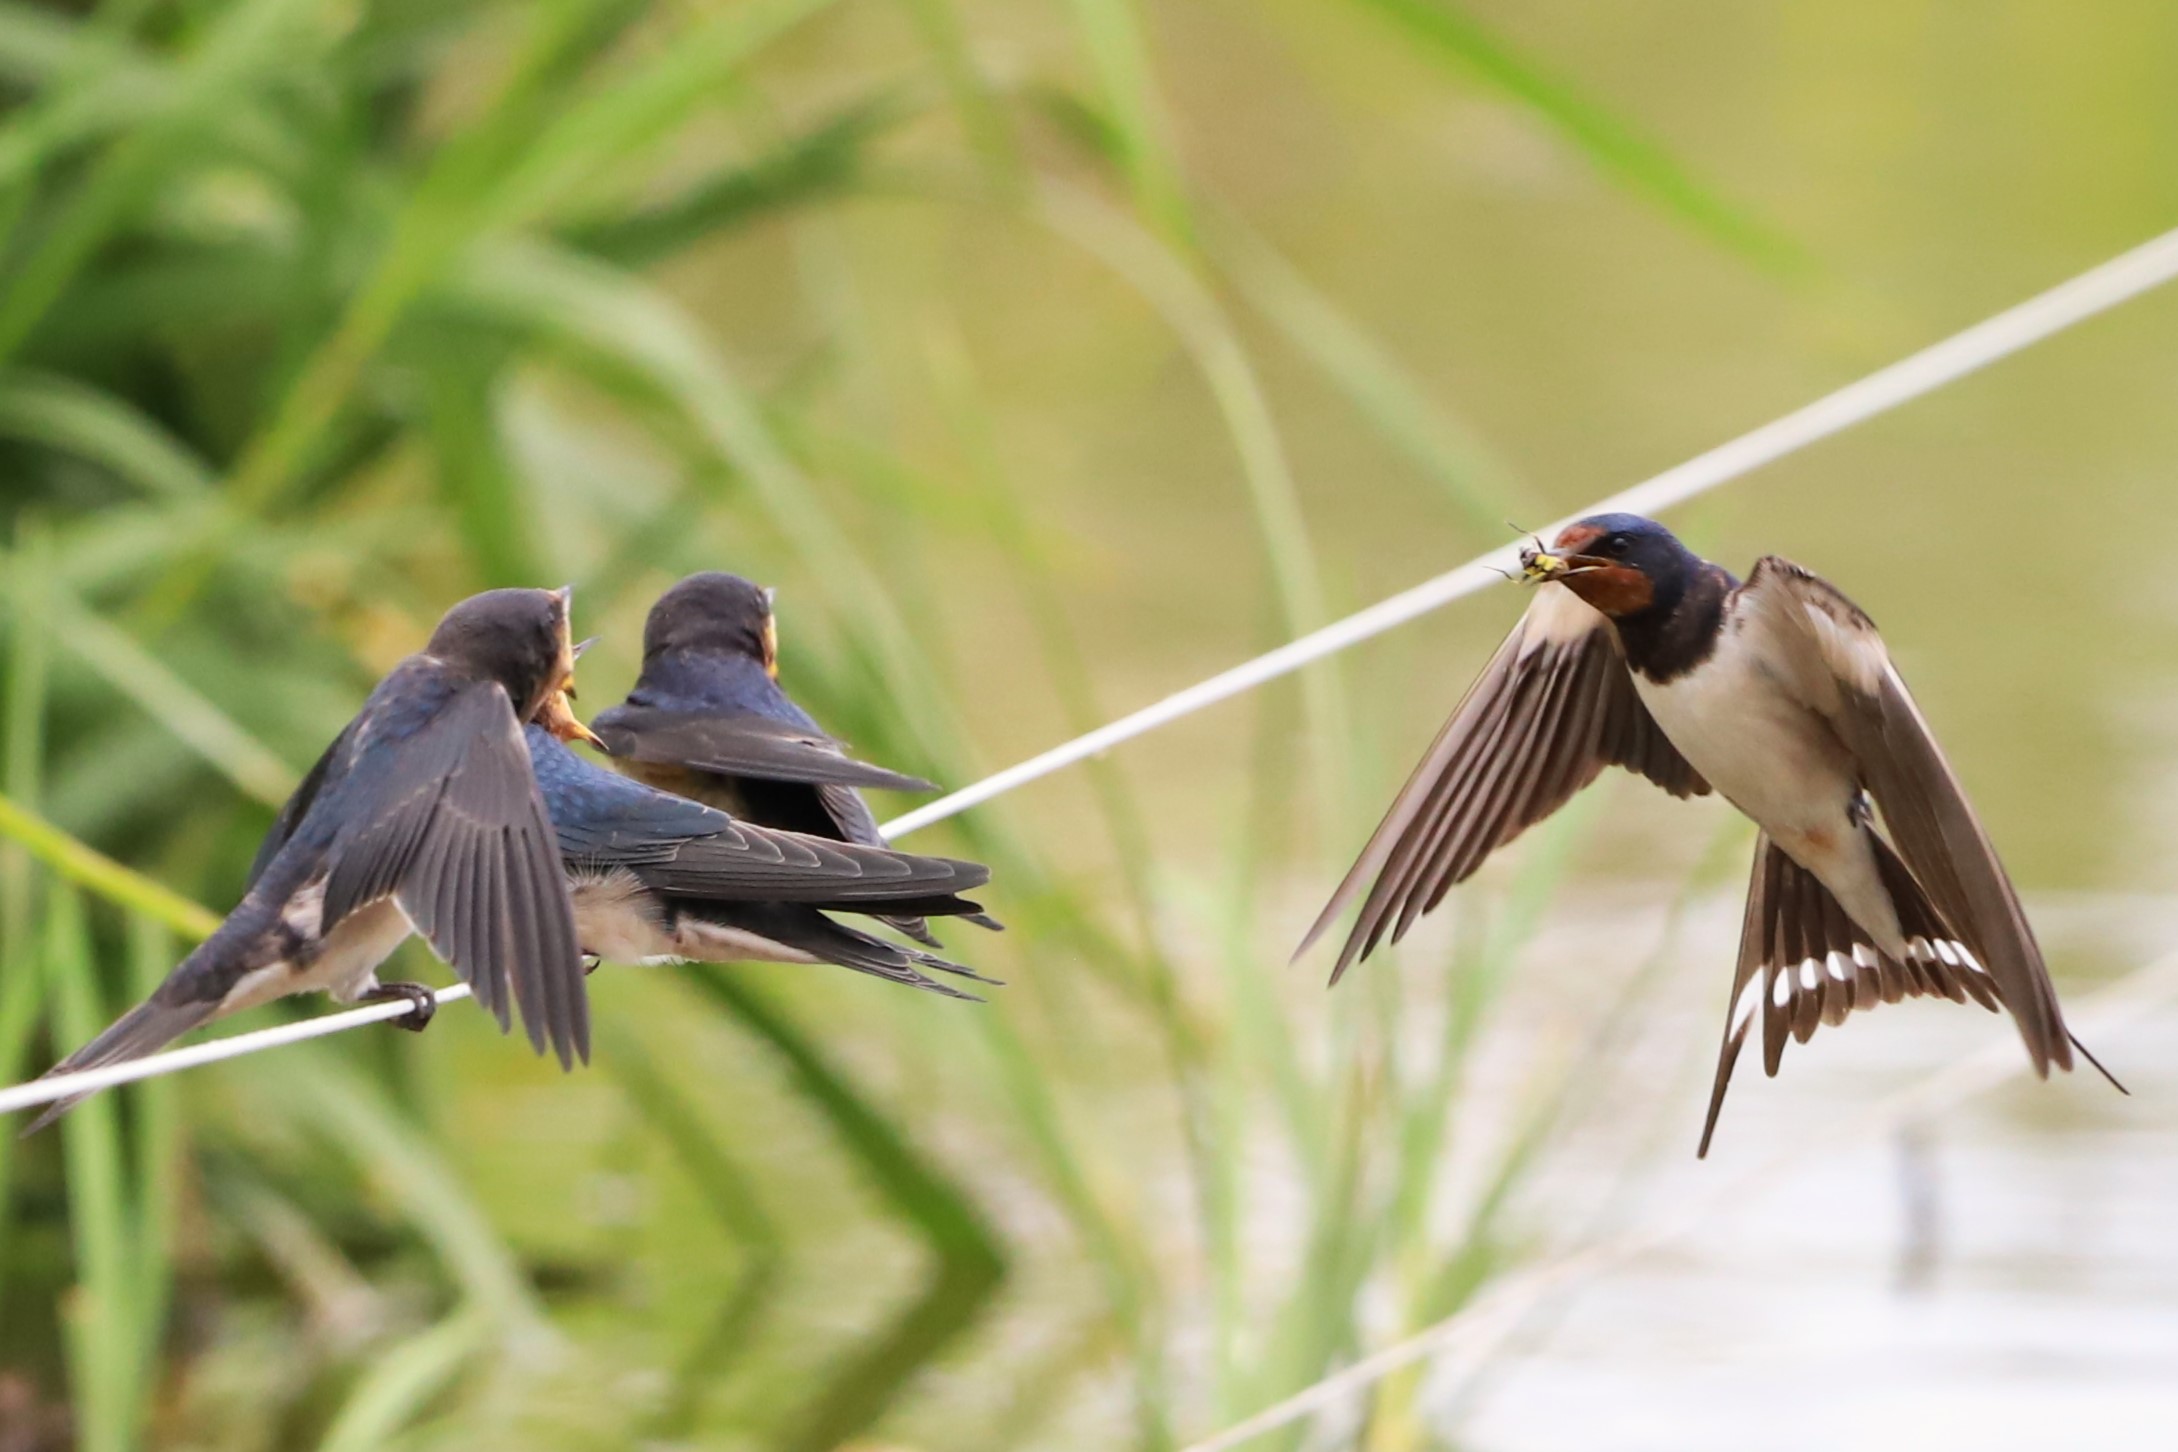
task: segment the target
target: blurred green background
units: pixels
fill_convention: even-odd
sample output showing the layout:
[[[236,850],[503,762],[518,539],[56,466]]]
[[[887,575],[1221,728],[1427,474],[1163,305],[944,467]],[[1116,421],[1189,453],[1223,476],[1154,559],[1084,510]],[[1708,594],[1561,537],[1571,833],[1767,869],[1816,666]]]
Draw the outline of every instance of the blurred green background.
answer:
[[[1575,0],[548,0],[0,5],[0,1082],[37,1072],[155,982],[238,886],[274,806],[367,690],[455,598],[489,585],[574,583],[590,710],[627,686],[649,600],[684,571],[728,567],[779,587],[787,683],[866,757],[958,785],[1654,472],[2178,223],[2178,8],[2150,0],[1580,4]],[[1491,866],[1396,953],[1332,993],[1288,949],[1519,602],[1498,591],[912,840],[990,859],[1006,936],[950,945],[1010,985],[976,1008],[813,969],[604,970],[597,1064],[564,1078],[460,1008],[421,1037],[367,1030],[104,1096],[33,1141],[0,1134],[0,1449],[1169,1448],[1224,1426],[1552,1258],[1680,1204],[1976,1050],[2013,1051],[1998,1020],[1916,1003],[1797,1047],[1774,1085],[1745,1065],[1710,1162],[1690,1159],[1728,978],[1749,832],[1719,804],[1674,804],[1616,778]],[[2136,1097],[2081,1080],[2034,1086],[1804,1153],[1676,1249],[1255,1446],[1373,1449],[1977,1444],[2147,1446],[2178,1417],[2178,1159],[2163,972],[2129,1011],[2079,1025]],[[2178,596],[2161,561],[2178,435],[2178,293],[2153,296],[1675,516],[1690,539],[1736,567],[1775,549],[1830,575],[1879,618],[2007,854],[2072,998],[2149,960],[2169,934],[2178,795]]]

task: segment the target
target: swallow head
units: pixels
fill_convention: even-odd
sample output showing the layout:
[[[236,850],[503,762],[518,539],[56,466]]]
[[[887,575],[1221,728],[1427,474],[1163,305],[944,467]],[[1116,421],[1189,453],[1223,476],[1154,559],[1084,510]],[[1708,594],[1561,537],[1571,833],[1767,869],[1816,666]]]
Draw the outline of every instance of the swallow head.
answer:
[[[1559,582],[1606,616],[1619,619],[1670,606],[1679,599],[1700,563],[1666,527],[1638,515],[1604,514],[1583,519],[1563,529],[1548,550],[1531,548],[1522,552],[1523,573],[1528,580]]]
[[[772,609],[772,591],[725,572],[700,572],[681,580],[658,599],[647,618],[644,635],[645,660],[676,651],[742,656],[759,662],[770,676],[777,676],[777,631]]]
[[[499,682],[522,720],[533,719],[571,686],[575,652],[569,633],[571,587],[555,591],[519,588],[497,589],[470,597],[451,608],[437,625],[426,648],[427,653],[475,676]]]

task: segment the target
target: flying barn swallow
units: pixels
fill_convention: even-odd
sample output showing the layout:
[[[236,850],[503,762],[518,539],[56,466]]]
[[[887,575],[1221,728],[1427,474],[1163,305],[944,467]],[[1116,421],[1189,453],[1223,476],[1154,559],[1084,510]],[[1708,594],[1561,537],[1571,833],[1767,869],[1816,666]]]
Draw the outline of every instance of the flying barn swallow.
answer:
[[[978,865],[745,824],[701,802],[656,789],[587,762],[568,750],[543,723],[525,731],[534,771],[555,829],[573,900],[578,937],[586,953],[620,962],[725,961],[826,962],[951,997],[973,997],[926,976],[925,967],[992,983],[957,963],[857,931],[826,916],[829,912],[965,916],[979,907],[955,895],[988,881],[988,870]]]
[[[408,1000],[416,1012],[395,1022],[419,1030],[430,1020],[434,997],[422,984],[378,981],[375,970],[412,931],[421,934],[507,1030],[516,1003],[533,1046],[569,1067],[590,1053],[586,988],[572,910],[553,828],[532,772],[520,722],[544,713],[570,683],[569,592],[502,588],[467,599],[445,613],[422,652],[403,660],[383,679],[285,804],[258,855],[243,900],[143,1003],[48,1072],[59,1073],[138,1058],[210,1020],[287,995],[321,989],[341,1002]],[[57,1103],[32,1129],[65,1111],[73,1099]]]
[[[1787,1036],[1806,1042],[1818,1025],[1909,996],[1939,996],[2009,1010],[2037,1073],[2073,1068],[2073,1049],[2095,1062],[2068,1032],[2037,942],[1999,859],[1869,618],[1826,581],[1775,555],[1760,559],[1746,583],[1688,551],[1665,527],[1639,516],[1604,513],[1567,526],[1548,551],[1530,547],[1521,558],[1537,597],[1456,709],[1302,944],[1303,951],[1358,897],[1363,907],[1332,972],[1332,982],[1389,934],[1395,942],[1491,852],[1554,811],[1610,764],[1632,769],[1679,798],[1718,792],[1760,827],[1728,1016],[1699,1153],[1706,1155],[1737,1055],[1760,1017],[1766,1073],[1776,1075]]]
[[[591,724],[624,771],[643,783],[714,806],[745,822],[863,845],[882,846],[883,840],[858,787],[927,793],[934,784],[853,760],[778,684],[777,631],[770,592],[732,574],[705,571],[685,578],[660,596],[646,619],[642,673],[623,704],[601,713]],[[938,946],[921,916],[904,913],[884,916],[885,922],[928,946]],[[964,920],[995,930],[999,924],[978,912]]]

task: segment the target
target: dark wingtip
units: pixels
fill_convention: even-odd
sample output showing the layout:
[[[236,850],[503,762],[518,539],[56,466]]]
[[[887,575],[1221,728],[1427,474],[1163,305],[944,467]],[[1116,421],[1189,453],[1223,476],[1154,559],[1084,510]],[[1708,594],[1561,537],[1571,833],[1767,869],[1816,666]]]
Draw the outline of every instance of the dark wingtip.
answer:
[[[20,1132],[18,1139],[27,1139],[49,1126],[73,1108],[78,1101],[79,1097],[58,1100],[49,1106],[26,1128]]]
[[[1004,981],[989,977],[967,966],[935,954],[918,952],[909,954],[916,965],[934,969],[993,987],[1004,987]]]
[[[955,1000],[981,1004],[988,1001],[982,997],[929,977],[910,968],[906,971],[912,976],[894,977],[889,980],[906,986]],[[980,982],[993,982],[967,972],[968,977]]]
[[[2068,1029],[2067,1036],[2073,1048],[2081,1055],[2122,1095],[2132,1097],[2129,1089]]]

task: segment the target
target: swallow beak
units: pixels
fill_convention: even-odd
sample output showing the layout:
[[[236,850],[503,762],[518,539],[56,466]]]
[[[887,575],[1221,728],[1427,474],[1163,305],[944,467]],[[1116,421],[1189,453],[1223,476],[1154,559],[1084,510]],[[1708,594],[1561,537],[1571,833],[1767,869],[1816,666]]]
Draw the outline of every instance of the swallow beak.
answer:
[[[570,700],[573,691],[565,686],[550,694],[535,721],[562,742],[581,741],[606,754],[610,754],[606,744],[575,716]]]
[[[561,687],[561,693],[569,700],[575,700],[578,695],[573,674],[573,666],[590,647],[596,643],[597,637],[590,637],[571,645],[568,653],[569,671]]]
[[[1567,577],[1612,565],[1612,561],[1602,557],[1576,553],[1558,554],[1533,545],[1521,551],[1520,559],[1523,582],[1531,584],[1562,580]]]

